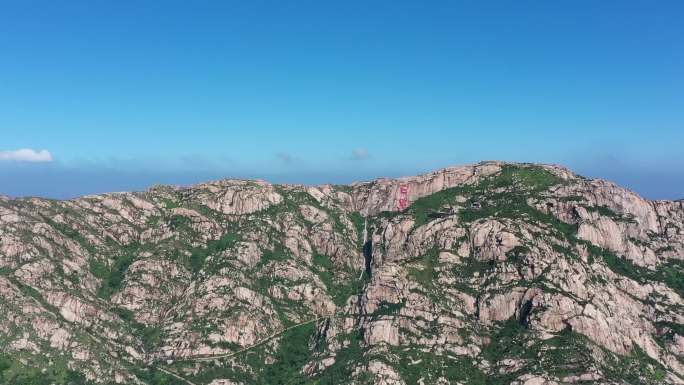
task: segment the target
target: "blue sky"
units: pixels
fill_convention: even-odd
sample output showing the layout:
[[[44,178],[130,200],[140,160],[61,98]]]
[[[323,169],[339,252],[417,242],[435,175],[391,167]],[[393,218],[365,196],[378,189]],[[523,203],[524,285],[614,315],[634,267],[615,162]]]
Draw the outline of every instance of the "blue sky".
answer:
[[[322,183],[412,174],[450,165],[493,159],[564,164],[585,175],[615,180],[650,198],[684,199],[684,1],[338,1],[72,1],[66,2],[11,0],[0,3],[0,194],[71,197],[87,193],[141,189],[155,183],[189,183],[225,177],[264,178],[277,182]],[[19,149],[49,152],[45,153],[17,155]]]

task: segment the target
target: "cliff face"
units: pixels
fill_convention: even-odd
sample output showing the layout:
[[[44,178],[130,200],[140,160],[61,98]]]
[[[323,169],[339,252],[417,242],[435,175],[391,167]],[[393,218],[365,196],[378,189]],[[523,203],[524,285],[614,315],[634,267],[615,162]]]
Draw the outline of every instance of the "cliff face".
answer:
[[[606,181],[585,179],[557,166],[487,162],[475,165],[449,168],[421,176],[337,186],[272,185],[266,182],[226,180],[185,188],[157,187],[145,192],[90,196],[68,201],[0,198],[0,383],[12,383],[235,384],[684,384],[684,202],[650,201]],[[399,211],[398,200],[404,194],[410,206]]]

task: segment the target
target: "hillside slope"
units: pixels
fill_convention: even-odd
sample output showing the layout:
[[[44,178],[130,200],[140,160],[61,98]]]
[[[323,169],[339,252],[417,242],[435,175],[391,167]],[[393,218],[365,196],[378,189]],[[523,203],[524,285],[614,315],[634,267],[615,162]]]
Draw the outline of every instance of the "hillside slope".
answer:
[[[475,165],[448,168],[420,176],[343,185],[274,185],[261,181],[224,180],[183,188],[160,186],[144,192],[106,194],[65,201],[30,198],[0,198],[0,383],[5,384],[310,384],[684,384],[684,202],[650,201],[607,181],[585,179],[560,166],[485,162]],[[397,209],[404,193],[409,204],[405,210]]]

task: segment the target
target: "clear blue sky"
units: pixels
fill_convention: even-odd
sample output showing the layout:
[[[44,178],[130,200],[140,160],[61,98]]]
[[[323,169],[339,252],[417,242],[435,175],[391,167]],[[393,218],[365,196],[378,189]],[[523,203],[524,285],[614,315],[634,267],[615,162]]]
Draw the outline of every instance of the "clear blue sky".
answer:
[[[564,164],[586,175],[611,179],[652,198],[684,198],[684,2],[680,1],[348,1],[39,1],[11,0],[0,3],[0,194],[63,197],[113,190],[142,189],[153,183],[187,183],[222,177],[259,177],[278,182],[320,183],[412,174],[444,166],[493,159]],[[47,150],[50,158],[38,163],[15,154],[16,149]]]

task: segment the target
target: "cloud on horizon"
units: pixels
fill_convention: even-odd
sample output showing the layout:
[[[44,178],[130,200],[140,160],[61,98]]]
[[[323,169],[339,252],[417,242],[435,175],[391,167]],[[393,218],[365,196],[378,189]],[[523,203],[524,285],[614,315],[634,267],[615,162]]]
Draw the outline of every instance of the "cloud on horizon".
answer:
[[[281,152],[275,154],[276,158],[284,164],[291,164],[297,160],[299,159],[295,157],[290,154]]]
[[[353,150],[351,156],[350,160],[363,160],[369,158],[370,156],[369,152],[364,148],[358,148]]]
[[[21,162],[30,162],[34,163],[41,162],[52,162],[53,158],[50,152],[46,150],[36,150],[27,148],[15,150],[0,151],[0,161]]]

